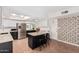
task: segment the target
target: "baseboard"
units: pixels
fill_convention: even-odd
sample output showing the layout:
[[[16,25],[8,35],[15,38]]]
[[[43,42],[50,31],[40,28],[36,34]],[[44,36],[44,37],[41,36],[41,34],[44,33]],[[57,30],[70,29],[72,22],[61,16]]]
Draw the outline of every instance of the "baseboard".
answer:
[[[77,44],[72,43],[60,40],[55,39],[51,39],[54,40],[64,43],[75,46],[79,47],[79,45]]]

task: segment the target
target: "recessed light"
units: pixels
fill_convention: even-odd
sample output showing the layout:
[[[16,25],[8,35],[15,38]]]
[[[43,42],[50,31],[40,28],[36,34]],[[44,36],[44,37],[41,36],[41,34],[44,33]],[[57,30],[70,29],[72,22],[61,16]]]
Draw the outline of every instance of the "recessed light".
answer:
[[[21,15],[21,17],[24,17],[24,15]]]
[[[31,17],[25,16],[24,19],[29,19]]]
[[[15,16],[17,15],[14,13],[10,15]]]

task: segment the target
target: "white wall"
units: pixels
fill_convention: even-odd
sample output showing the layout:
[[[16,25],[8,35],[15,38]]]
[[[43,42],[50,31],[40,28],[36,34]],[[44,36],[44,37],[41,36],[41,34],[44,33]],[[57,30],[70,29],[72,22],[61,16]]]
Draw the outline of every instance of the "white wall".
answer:
[[[69,11],[69,13],[67,14],[61,14],[62,11],[66,11],[64,10],[62,10],[55,13],[49,16],[48,22],[50,33],[52,39],[58,39],[57,33],[58,34],[57,32],[58,28],[58,23],[57,25],[58,21],[57,23],[57,17],[61,17],[60,16],[62,17],[66,15],[73,14],[79,12],[79,7],[74,8],[67,9],[65,9]]]
[[[57,19],[51,18],[48,20],[48,25],[50,26],[48,26],[50,30],[50,37],[53,39],[57,39]]]
[[[55,17],[53,18],[63,16],[75,13],[79,12],[79,7],[75,7],[71,8],[65,9],[55,12],[54,14],[48,16],[51,17]],[[64,14],[60,13],[66,10],[70,11],[66,14]]]
[[[2,21],[2,15],[1,6],[0,8],[0,27],[1,29]]]
[[[48,20],[46,19],[42,19],[36,22],[36,28],[38,28],[39,27],[41,31],[49,31],[48,22]]]

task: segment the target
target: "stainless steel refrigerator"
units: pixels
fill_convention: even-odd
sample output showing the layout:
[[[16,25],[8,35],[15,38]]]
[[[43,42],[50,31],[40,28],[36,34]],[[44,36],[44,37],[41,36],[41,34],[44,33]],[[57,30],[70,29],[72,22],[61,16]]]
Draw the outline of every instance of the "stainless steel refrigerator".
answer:
[[[26,38],[26,23],[18,23],[17,22],[16,27],[18,30],[18,39],[22,39]]]

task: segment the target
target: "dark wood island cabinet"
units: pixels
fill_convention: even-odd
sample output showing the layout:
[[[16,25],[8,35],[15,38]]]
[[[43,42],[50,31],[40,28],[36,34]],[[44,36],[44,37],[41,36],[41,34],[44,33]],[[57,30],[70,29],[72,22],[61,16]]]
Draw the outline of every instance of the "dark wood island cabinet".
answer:
[[[6,32],[8,33],[4,32],[2,33],[0,33],[0,53],[12,53],[13,51],[13,39],[10,33]]]
[[[13,52],[12,41],[8,41],[10,42],[0,43],[0,53],[12,53]]]
[[[31,49],[34,49],[43,45],[44,44],[46,44],[48,39],[46,38],[46,34],[49,34],[47,33],[41,33],[36,32],[32,33],[28,33],[29,37],[28,35],[28,44]]]

